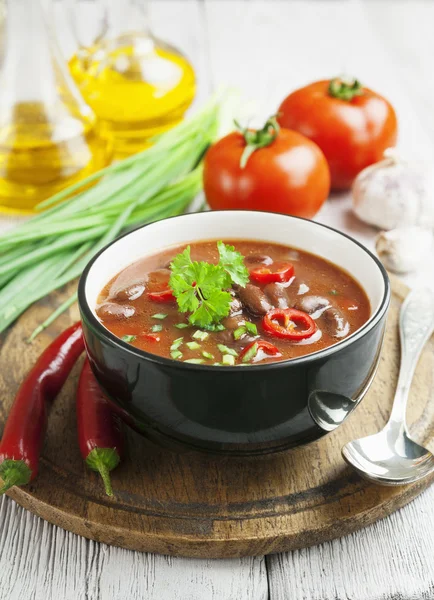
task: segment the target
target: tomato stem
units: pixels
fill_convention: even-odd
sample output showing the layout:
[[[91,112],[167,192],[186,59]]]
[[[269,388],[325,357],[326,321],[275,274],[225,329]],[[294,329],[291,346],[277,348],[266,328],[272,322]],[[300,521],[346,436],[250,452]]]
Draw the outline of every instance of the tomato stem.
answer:
[[[362,85],[357,79],[349,80],[344,80],[340,78],[334,78],[329,82],[328,92],[330,96],[349,102],[355,97],[363,94],[363,90]]]
[[[253,130],[241,127],[237,121],[234,121],[236,127],[243,136],[247,146],[245,147],[240,160],[240,168],[244,169],[250,156],[258,149],[268,146],[275,140],[279,133],[280,128],[277,122],[277,115],[274,115],[267,120],[263,128],[258,130]]]
[[[109,496],[113,496],[113,491],[110,478],[110,471],[114,469],[119,464],[120,460],[118,452],[112,448],[94,448],[89,454],[86,460],[87,466],[93,470],[99,473],[103,481],[106,493]]]
[[[28,465],[22,460],[5,459],[0,466],[0,476],[3,481],[3,485],[0,489],[0,495],[4,494],[7,490],[16,485],[25,485],[29,483],[32,474]]]

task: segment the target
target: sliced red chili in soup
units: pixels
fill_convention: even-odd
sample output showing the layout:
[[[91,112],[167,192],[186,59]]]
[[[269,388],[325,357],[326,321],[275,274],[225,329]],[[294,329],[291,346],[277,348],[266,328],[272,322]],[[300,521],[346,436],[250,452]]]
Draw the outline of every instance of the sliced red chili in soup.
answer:
[[[250,273],[251,280],[263,284],[278,282],[280,283],[287,282],[294,276],[294,267],[291,263],[281,262],[271,264],[270,266],[263,266],[253,269]]]
[[[286,309],[275,309],[268,312],[263,319],[262,325],[265,332],[274,337],[295,341],[309,338],[316,332],[318,328],[314,320],[306,313],[295,309],[290,308]]]
[[[150,292],[147,293],[148,298],[153,301],[158,303],[175,302],[176,300],[171,289],[167,287],[167,288],[160,291]]]
[[[245,363],[255,360],[261,353],[267,356],[280,356],[281,354],[278,348],[269,342],[263,340],[259,340],[253,342],[244,348],[240,355],[240,359]]]
[[[220,292],[219,300],[227,303],[219,318],[208,327],[193,325],[189,321],[191,313],[180,311],[176,298],[169,284],[171,273],[169,266],[177,255],[184,251],[187,245],[167,249],[144,258],[124,269],[106,285],[100,294],[96,311],[101,321],[111,332],[136,348],[174,360],[194,364],[234,366],[239,365],[262,364],[295,358],[324,349],[340,341],[364,325],[370,316],[370,304],[365,292],[351,275],[320,257],[287,246],[254,240],[223,240],[241,254],[246,268],[246,286],[234,282]],[[218,239],[190,244],[191,260],[215,265],[219,263]],[[204,283],[198,280],[196,293],[196,279],[190,278],[190,294],[200,302],[208,289]],[[137,294],[130,291],[141,290]]]

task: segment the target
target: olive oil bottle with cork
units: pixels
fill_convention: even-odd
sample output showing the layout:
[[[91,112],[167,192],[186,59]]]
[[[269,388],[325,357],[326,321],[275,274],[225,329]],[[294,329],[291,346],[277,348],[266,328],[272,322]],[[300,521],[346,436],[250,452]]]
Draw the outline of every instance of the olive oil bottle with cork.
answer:
[[[106,165],[111,160],[111,150],[108,143],[97,135],[95,115],[81,96],[58,49],[53,26],[50,20],[50,6],[42,0],[0,0],[0,213],[31,213],[37,203]]]
[[[75,9],[72,21],[80,48],[70,61],[70,70],[83,96],[98,117],[102,134],[107,139],[113,141],[116,158],[120,158],[141,150],[151,143],[151,138],[173,126],[180,121],[195,96],[195,73],[190,63],[178,50],[155,37],[148,26],[147,0],[71,0]],[[91,10],[93,27],[88,26]]]

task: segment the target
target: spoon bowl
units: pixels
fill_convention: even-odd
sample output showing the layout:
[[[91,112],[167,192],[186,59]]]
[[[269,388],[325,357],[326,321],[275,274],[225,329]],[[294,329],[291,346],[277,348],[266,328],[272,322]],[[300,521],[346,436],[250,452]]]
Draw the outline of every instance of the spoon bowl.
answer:
[[[356,440],[345,445],[342,450],[343,456],[347,463],[356,469],[361,476],[384,485],[403,485],[415,482],[434,472],[434,455],[428,450],[416,442],[404,431],[400,437],[393,438],[393,432],[382,432]]]
[[[401,309],[400,320],[401,362],[397,388],[389,421],[381,431],[375,434],[349,442],[342,449],[342,455],[346,462],[365,478],[384,485],[405,485],[419,480],[434,472],[434,455],[427,449],[412,439],[408,431],[406,420],[406,411],[410,386],[421,351],[434,330],[434,294],[428,288],[411,292],[407,297]]]

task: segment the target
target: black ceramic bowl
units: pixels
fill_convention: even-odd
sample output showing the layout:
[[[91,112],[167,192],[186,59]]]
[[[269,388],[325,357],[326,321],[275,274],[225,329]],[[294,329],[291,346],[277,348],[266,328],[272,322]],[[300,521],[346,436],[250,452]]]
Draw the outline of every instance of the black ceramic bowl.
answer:
[[[212,451],[246,454],[273,452],[315,440],[340,425],[365,394],[375,374],[380,352],[390,294],[388,276],[379,261],[364,247],[344,234],[314,222],[272,213],[241,211],[222,211],[187,215],[149,224],[126,235],[104,248],[87,266],[79,283],[79,302],[87,350],[95,375],[107,395],[134,419],[137,427],[153,437]],[[366,324],[347,338],[326,349],[295,359],[245,368],[188,364],[154,355],[135,348],[117,338],[100,323],[95,312],[98,294],[107,282],[123,268],[142,257],[173,245],[207,239],[238,239],[271,241],[292,246],[322,256],[352,274],[364,288],[370,300],[372,313]]]

